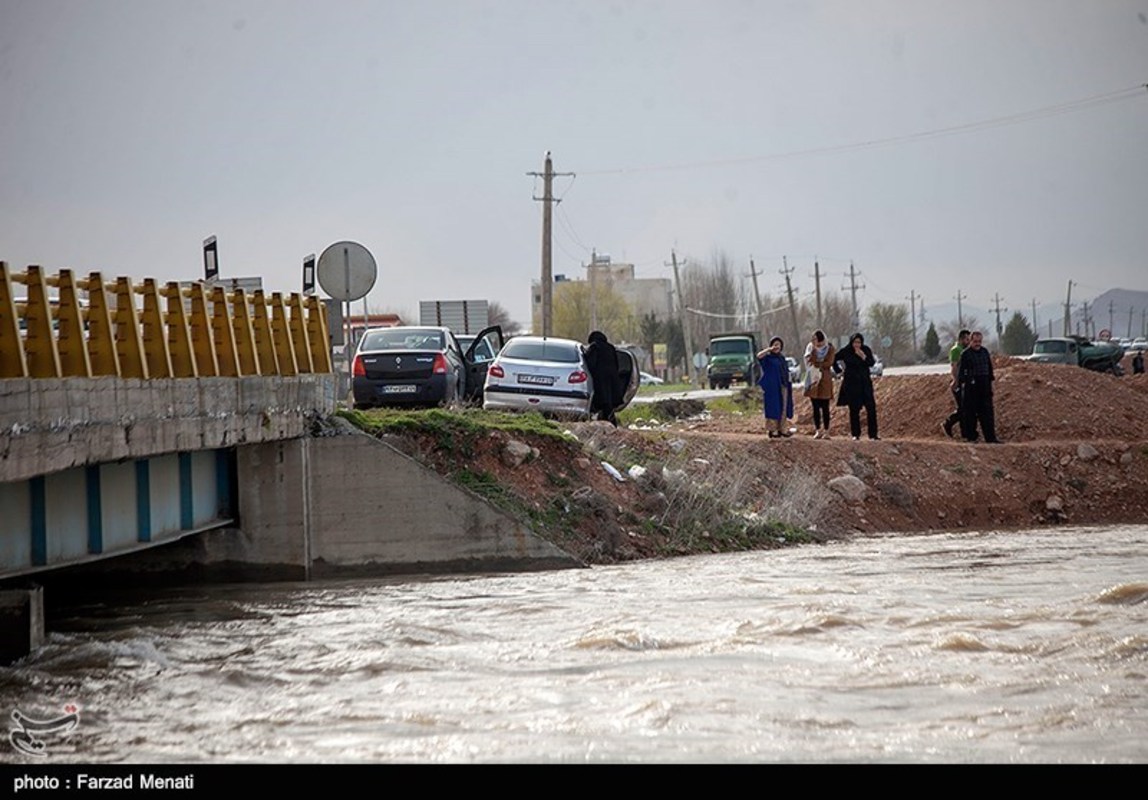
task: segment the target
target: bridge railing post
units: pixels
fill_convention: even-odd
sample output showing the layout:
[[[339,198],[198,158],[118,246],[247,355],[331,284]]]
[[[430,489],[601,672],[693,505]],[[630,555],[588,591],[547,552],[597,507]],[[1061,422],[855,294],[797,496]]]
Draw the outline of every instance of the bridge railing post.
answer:
[[[168,282],[161,287],[153,277],[136,284],[123,275],[108,283],[97,271],[80,280],[67,268],[51,276],[35,265],[14,273],[6,262],[0,262],[0,378],[22,377],[43,378],[113,376],[125,378],[228,377],[331,373],[332,367],[326,306],[318,298],[297,293],[227,291],[220,285]],[[25,297],[17,297],[12,284],[26,285]]]

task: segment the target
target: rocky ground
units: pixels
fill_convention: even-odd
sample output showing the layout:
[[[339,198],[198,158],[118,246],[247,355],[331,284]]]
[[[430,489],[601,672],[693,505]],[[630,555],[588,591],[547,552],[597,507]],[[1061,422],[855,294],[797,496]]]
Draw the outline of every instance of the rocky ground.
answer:
[[[813,440],[809,401],[797,398],[796,435],[786,439],[769,439],[751,392],[741,413],[708,414],[659,423],[635,422],[627,430],[596,422],[567,425],[577,442],[492,431],[476,440],[464,453],[423,437],[407,437],[404,447],[446,473],[459,474],[533,519],[563,546],[591,564],[702,551],[774,546],[863,533],[1025,528],[1034,526],[1145,523],[1148,513],[1148,375],[1113,377],[1076,368],[997,358],[996,409],[1000,445],[971,444],[946,437],[939,425],[951,409],[946,376],[886,376],[875,381],[881,440],[849,439],[847,411],[833,407],[832,440]]]

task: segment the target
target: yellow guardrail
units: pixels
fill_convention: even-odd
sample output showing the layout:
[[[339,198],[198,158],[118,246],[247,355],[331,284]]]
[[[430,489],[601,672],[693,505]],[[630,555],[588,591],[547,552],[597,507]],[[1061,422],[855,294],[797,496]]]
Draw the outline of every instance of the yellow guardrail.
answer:
[[[0,378],[29,377],[34,378],[116,376],[126,378],[240,377],[332,372],[326,308],[318,298],[296,294],[232,291],[200,282],[184,286],[175,281],[161,285],[151,278],[135,285],[126,276],[106,281],[98,271],[79,279],[68,269],[49,276],[39,266],[28,266],[24,272],[11,272],[6,262],[0,262]],[[27,291],[21,299],[15,295],[12,284],[23,284]]]

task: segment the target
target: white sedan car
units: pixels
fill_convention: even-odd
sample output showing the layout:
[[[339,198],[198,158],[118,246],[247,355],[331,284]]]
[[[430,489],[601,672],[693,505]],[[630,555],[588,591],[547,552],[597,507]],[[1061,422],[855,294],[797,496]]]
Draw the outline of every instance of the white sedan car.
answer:
[[[511,339],[488,368],[485,385],[483,407],[487,409],[510,410],[536,410],[546,413],[586,418],[590,416],[592,384],[580,343],[575,340],[522,336]]]
[[[593,383],[585,361],[583,345],[576,340],[518,335],[505,344],[487,370],[483,399],[483,409],[522,411],[536,410],[546,415],[590,419]],[[628,351],[618,348],[620,378],[624,387],[624,402],[616,410],[624,409],[637,390],[639,380],[632,356]]]

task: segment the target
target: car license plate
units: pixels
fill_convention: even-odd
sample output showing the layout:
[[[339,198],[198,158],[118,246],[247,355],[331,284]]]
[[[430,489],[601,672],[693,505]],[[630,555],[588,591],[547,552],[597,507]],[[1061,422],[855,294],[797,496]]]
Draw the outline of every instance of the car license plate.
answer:
[[[384,394],[402,394],[417,393],[418,387],[414,385],[387,385],[381,388]]]
[[[556,379],[552,376],[529,374],[519,374],[517,379],[519,383],[543,385],[553,385]]]

